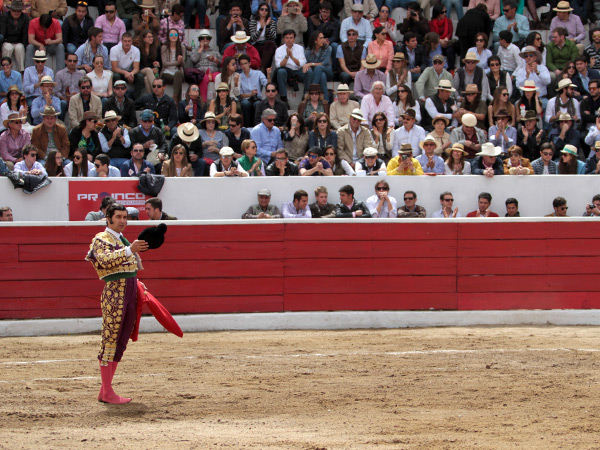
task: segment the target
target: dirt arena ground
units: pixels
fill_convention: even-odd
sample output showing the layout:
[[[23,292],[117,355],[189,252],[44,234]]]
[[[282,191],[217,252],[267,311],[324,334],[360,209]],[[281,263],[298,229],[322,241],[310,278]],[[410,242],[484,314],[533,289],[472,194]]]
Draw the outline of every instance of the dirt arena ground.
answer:
[[[99,339],[98,335],[0,339],[0,449],[292,449],[296,450],[376,449],[600,449],[599,329],[592,327],[547,327],[486,327],[340,331],[230,332],[184,334],[183,340],[167,334],[146,334],[130,345],[115,377],[115,391],[135,399],[126,406],[105,405],[95,400],[100,383],[96,357]]]

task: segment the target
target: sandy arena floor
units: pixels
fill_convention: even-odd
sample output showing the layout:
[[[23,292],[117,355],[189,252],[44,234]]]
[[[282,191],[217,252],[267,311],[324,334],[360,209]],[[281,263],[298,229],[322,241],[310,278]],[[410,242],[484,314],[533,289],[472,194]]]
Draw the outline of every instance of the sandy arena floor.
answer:
[[[186,334],[182,340],[168,334],[146,334],[129,347],[115,377],[115,389],[119,394],[133,396],[133,403],[123,406],[106,405],[95,401],[100,383],[96,357],[100,337],[93,335],[35,338],[8,338],[0,339],[0,449],[296,449],[300,450],[371,449],[600,449],[599,329],[592,327],[479,327],[344,331],[228,332]]]

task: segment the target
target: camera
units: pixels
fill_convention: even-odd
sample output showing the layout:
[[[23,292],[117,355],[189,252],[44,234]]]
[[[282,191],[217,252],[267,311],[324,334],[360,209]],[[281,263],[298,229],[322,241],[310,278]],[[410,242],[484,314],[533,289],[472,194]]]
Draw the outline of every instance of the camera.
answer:
[[[408,159],[408,155],[406,154],[402,154],[401,156],[401,160],[404,161]]]

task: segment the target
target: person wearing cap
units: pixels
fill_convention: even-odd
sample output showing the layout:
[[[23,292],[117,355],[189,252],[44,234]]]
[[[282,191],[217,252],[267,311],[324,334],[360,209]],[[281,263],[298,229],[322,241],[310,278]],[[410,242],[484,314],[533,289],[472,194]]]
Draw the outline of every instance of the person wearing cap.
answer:
[[[235,44],[237,42],[232,39],[238,31],[244,31],[249,37],[249,23],[245,16],[243,16],[241,3],[237,1],[230,3],[227,15],[222,14],[222,18],[219,18],[219,23],[217,28],[218,32],[218,45],[222,52],[227,48],[232,45],[232,40]]]
[[[232,57],[237,61],[240,54],[247,54],[251,59],[251,69],[259,70],[262,66],[262,58],[255,47],[248,43],[250,36],[244,31],[237,31],[234,36],[231,37],[231,41],[235,44],[227,47],[223,52],[223,60],[228,57]],[[216,83],[219,80],[215,80]]]
[[[165,137],[161,129],[154,125],[155,115],[153,111],[148,109],[142,111],[140,118],[140,125],[130,130],[129,134],[132,146],[132,151],[135,144],[142,144],[144,151],[142,158],[143,160],[154,148],[158,153],[158,158],[162,160],[166,159],[167,155],[167,145]]]
[[[469,212],[466,217],[471,218],[475,217],[480,218],[499,217],[497,213],[490,210],[492,199],[491,193],[483,192],[478,195],[478,209],[473,211]]]
[[[542,64],[542,54],[533,46],[526,46],[520,53],[521,58],[525,61],[513,74],[517,87],[522,90],[526,82],[529,82],[528,87],[534,85],[538,91],[538,96],[542,102],[542,107],[545,108],[547,101],[547,87],[551,82],[551,76],[550,72],[546,66]]]
[[[546,64],[551,74],[552,81],[560,80],[563,71],[568,63],[572,63],[579,54],[577,46],[572,40],[567,39],[568,31],[562,27],[558,27],[552,30],[551,39],[553,41],[546,45]]]
[[[431,137],[435,140],[436,144],[436,148],[434,154],[441,156],[446,149],[450,147],[452,143],[450,139],[450,134],[445,131],[451,121],[442,116],[437,116],[432,120],[433,130],[429,133],[428,133],[427,137]]]
[[[271,190],[262,188],[258,190],[257,195],[258,199],[258,203],[250,206],[242,216],[241,219],[281,219],[282,217],[280,210],[277,206],[270,204],[271,196]]]
[[[491,143],[487,142],[481,145],[481,151],[476,154],[478,156],[471,162],[471,173],[474,175],[483,175],[491,179],[495,175],[504,175],[504,167],[502,159],[498,156],[502,153],[500,147],[496,147]]]
[[[0,14],[0,34],[3,39],[0,39],[1,48],[3,57],[13,58],[15,62],[15,68],[18,73],[24,71],[25,49],[28,44],[28,30],[30,18],[24,9],[23,0],[12,0],[9,5],[4,5],[9,9],[8,13]]]
[[[354,79],[354,90],[355,96],[360,103],[365,96],[371,93],[372,86],[376,81],[380,81],[385,88],[385,74],[378,69],[380,62],[374,54],[368,54],[366,58],[362,63],[363,69],[357,73]],[[389,116],[395,118],[395,114]]]
[[[31,110],[32,123],[34,126],[40,124],[42,121],[42,117],[40,114],[46,106],[52,106],[59,114],[59,119],[65,116],[65,112],[61,110],[61,101],[53,92],[55,84],[49,76],[43,76],[40,82],[42,95],[34,99],[32,103]]]
[[[396,52],[392,59],[392,68],[386,73],[386,93],[394,103],[397,103],[400,96],[400,91],[404,85],[410,89],[412,94],[412,78],[407,68],[407,61],[403,52]]]
[[[394,135],[392,151],[392,157],[398,156],[398,152],[401,145],[406,144],[410,145],[413,151],[413,156],[417,156],[422,153],[419,144],[420,142],[425,140],[427,134],[424,128],[416,124],[416,114],[414,109],[409,109],[401,115],[402,121],[403,123],[401,127],[395,130]]]
[[[99,133],[99,140],[103,153],[110,157],[110,160],[113,166],[119,168],[123,163],[129,159],[130,153],[131,142],[127,128],[118,125],[121,117],[117,115],[115,111],[106,111],[103,122],[104,126]]]
[[[69,51],[68,53],[75,53],[78,60],[77,65],[77,69],[90,73],[94,70],[94,65],[93,63],[96,56],[102,56],[104,69],[109,70],[112,68],[109,56],[109,50],[103,43],[104,38],[102,29],[97,27],[91,27],[87,34],[87,39],[73,51]]]
[[[340,69],[340,84],[348,85],[353,82],[356,75],[361,69],[363,60],[366,59],[367,53],[367,48],[363,43],[358,41],[358,31],[354,28],[350,27],[346,32],[347,40],[338,46],[337,51],[335,56],[338,62]]]
[[[45,12],[42,16],[35,16],[29,23],[28,30],[28,44],[26,48],[25,57],[25,63],[26,67],[30,67],[34,65],[34,60],[35,52],[42,50],[47,54],[55,55],[55,66],[57,71],[64,68],[65,50],[63,43],[62,31],[60,23],[58,19],[53,17]],[[51,2],[40,1],[38,4]]]
[[[585,174],[585,163],[578,159],[578,148],[574,145],[566,144],[560,152],[561,153],[560,158],[557,169],[557,174],[568,174],[572,175],[577,174]]]
[[[294,30],[295,34],[295,43],[304,47],[304,34],[308,28],[307,19],[302,13],[302,6],[298,0],[290,0],[283,5],[281,15],[277,21],[277,33],[283,36],[283,33],[287,30]]]
[[[397,120],[397,110],[388,96],[384,94],[385,90],[385,84],[381,81],[376,81],[372,84],[371,93],[366,95],[361,102],[361,109],[368,124],[371,124],[376,113],[381,112],[385,113],[388,120],[387,126],[394,127]]]
[[[445,172],[444,161],[441,157],[434,154],[437,145],[435,139],[427,136],[423,141],[419,142],[419,146],[423,152],[416,158],[419,162],[425,175],[443,175]]]
[[[38,149],[38,158],[41,160],[45,159],[47,152],[57,149],[65,159],[69,156],[70,148],[70,144],[66,128],[64,125],[57,123],[57,118],[58,114],[53,107],[45,107],[40,114],[43,118],[41,123],[33,128],[31,135],[32,144]]]
[[[356,176],[386,176],[387,174],[386,165],[384,161],[378,157],[377,148],[369,147],[364,150],[362,158],[355,164]]]
[[[407,15],[401,24],[399,24],[398,28],[401,34],[405,35],[408,33],[414,33],[416,36],[419,43],[422,43],[425,35],[430,31],[429,22],[424,15],[419,2],[415,1],[411,1],[406,5],[407,11]],[[462,18],[462,6],[461,8],[461,12],[457,13],[459,19]],[[386,3],[389,7],[389,0],[386,0]]]
[[[477,126],[480,128],[485,128],[486,124],[485,120],[488,109],[486,101],[482,99],[476,84],[468,84],[462,94],[464,99],[460,104],[458,112],[460,114],[459,121],[465,113],[472,113],[477,119]],[[508,97],[502,97],[507,99],[507,103],[514,109],[508,100]],[[498,89],[504,89],[502,86]]]
[[[302,176],[333,176],[333,171],[329,162],[324,158],[322,149],[318,147],[312,147],[308,149],[305,158],[299,163],[299,174]]]
[[[440,193],[440,203],[442,207],[439,211],[434,212],[431,217],[434,218],[452,218],[463,217],[458,211],[458,206],[453,209],[454,205],[454,198],[452,193],[448,191]]]
[[[529,159],[523,157],[523,150],[519,146],[515,145],[508,148],[508,158],[504,160],[504,171],[505,175],[529,175],[534,173],[534,171],[529,160]]]
[[[88,12],[88,3],[83,1],[77,1],[75,8],[75,12],[70,15],[65,17],[62,26],[62,33],[63,41],[65,45],[67,53],[74,53],[78,47],[85,43],[88,38],[88,32],[94,25],[94,21],[90,16]]]
[[[369,20],[364,17],[364,7],[362,3],[354,3],[351,7],[351,15],[347,17],[341,22],[340,31],[340,40],[345,43],[348,39],[348,30],[353,29],[358,35],[357,40],[366,48],[367,48],[372,39],[372,28]]]
[[[555,151],[554,145],[550,142],[544,142],[540,147],[540,157],[532,162],[531,164],[535,174],[540,175],[557,174],[557,169],[558,165],[553,159]]]
[[[315,202],[309,205],[311,215],[313,219],[320,218],[335,218],[335,211],[336,207],[334,204],[328,203],[328,189],[324,186],[318,186],[314,191],[315,198]]]
[[[552,204],[554,211],[553,213],[545,215],[544,217],[570,217],[566,214],[568,210],[567,201],[565,198],[559,196],[559,197],[554,198]]]
[[[455,90],[452,86],[452,83],[447,80],[440,80],[437,89],[437,93],[427,98],[425,102],[425,110],[427,114],[424,115],[421,121],[421,125],[428,130],[431,129],[431,119],[438,116],[442,116],[451,121],[458,118],[459,114],[458,109],[455,105],[455,100],[451,97]]]
[[[266,176],[299,176],[299,167],[294,163],[289,161],[288,152],[284,149],[279,149],[276,153],[274,162],[273,162],[267,166],[265,172]]]
[[[88,76],[84,76],[79,80],[78,84],[80,92],[72,96],[69,102],[68,113],[69,122],[71,129],[77,125],[82,119],[85,112],[92,111],[98,119],[102,117],[102,103],[101,98],[92,93],[92,81]]]
[[[579,121],[580,113],[579,102],[574,98],[576,85],[572,83],[569,78],[564,78],[559,81],[557,90],[559,95],[548,100],[545,111],[545,121],[552,125],[559,117],[561,113],[568,113],[574,121]]]
[[[583,45],[581,45],[585,39],[585,29],[582,23],[581,17],[586,17],[587,11],[581,8],[581,2],[577,0],[572,2],[561,0],[553,10],[557,14],[551,21],[549,29],[554,30],[559,27],[565,28],[567,31],[567,39],[577,44],[580,48],[579,53],[581,54],[583,50]],[[572,8],[573,5],[576,9]]]
[[[174,100],[165,93],[165,82],[160,78],[156,78],[152,84],[153,92],[142,97],[137,104],[143,107],[143,109],[149,109],[157,113],[159,120],[168,140],[171,135],[175,134],[175,129],[178,123],[177,106]]]
[[[389,195],[390,187],[387,181],[383,180],[378,180],[374,186],[375,194],[367,198],[366,205],[370,213],[372,218],[396,218],[398,214],[397,202],[395,198]]]
[[[276,113],[275,127],[282,128],[287,123],[289,116],[287,105],[278,98],[278,87],[276,82],[269,81],[265,88],[265,98],[257,104],[255,106],[254,123],[258,124],[261,120],[262,113],[267,109],[273,109]]]
[[[210,169],[210,177],[247,177],[248,173],[243,168],[237,161],[233,161],[233,148],[226,146],[219,149],[219,159],[211,164]]]
[[[136,36],[146,30],[150,30],[156,37],[160,30],[160,19],[154,10],[156,6],[154,0],[140,0],[139,3],[135,0],[120,0],[116,2],[117,15],[125,24],[126,29],[130,27]]]
[[[504,30],[499,33],[499,46],[497,52],[497,56],[500,58],[501,66],[511,74],[521,65],[520,50],[512,41],[513,37],[511,32],[507,30]]]
[[[45,66],[47,59],[46,51],[41,50],[37,50],[34,58],[35,64],[27,65],[24,72],[23,79],[23,91],[27,99],[27,104],[30,109],[34,99],[42,95],[41,86],[41,81],[42,77],[47,76],[54,78],[54,71],[51,69]]]
[[[337,130],[348,124],[350,116],[353,110],[359,108],[359,104],[354,100],[350,100],[350,95],[354,93],[348,86],[347,84],[341,83],[337,85],[337,89],[334,93],[337,95],[337,99],[330,105],[330,122],[333,130]]]
[[[277,82],[282,102],[287,103],[287,89],[288,79],[290,79],[295,91],[298,91],[298,80],[303,80],[303,68],[306,63],[306,59],[304,49],[301,45],[295,43],[296,32],[291,29],[283,31],[283,44],[277,48],[275,54],[274,65],[275,69],[272,74],[272,80]],[[305,93],[308,88],[305,84]]]
[[[405,143],[401,144],[396,156],[390,160],[387,166],[387,176],[410,175],[423,175],[423,170],[417,159],[413,157],[413,149],[411,144]]]
[[[6,120],[3,121],[3,125],[6,130],[0,134],[0,156],[4,161],[10,170],[13,170],[14,164],[22,160],[22,156],[21,152],[24,146],[31,143],[31,135],[26,131],[21,128],[26,119],[25,117],[21,117],[18,113],[11,113]]]
[[[539,154],[540,148],[544,134],[544,132],[538,128],[538,117],[535,111],[526,111],[525,115],[520,120],[524,123],[517,131],[517,145],[523,149],[523,156],[530,160],[531,160]]]
[[[281,209],[283,218],[292,219],[308,219],[312,218],[311,211],[308,205],[308,193],[303,190],[297,190],[294,194],[293,201],[289,201],[283,204]]]
[[[126,97],[127,85],[125,81],[121,80],[115,82],[113,88],[113,95],[109,97],[107,101],[102,105],[103,113],[104,115],[108,111],[115,111],[120,116],[119,123],[120,126],[126,126],[130,130],[134,128],[138,125],[138,121],[135,109],[135,105],[134,101]]]
[[[478,60],[476,53],[467,53],[463,60],[465,66],[456,70],[454,75],[453,84],[454,89],[458,92],[463,92],[468,84],[475,84],[481,94],[481,98],[485,100],[491,99],[489,92],[488,80],[482,68],[477,66]]]
[[[596,141],[592,147],[590,154],[585,163],[585,174],[600,174],[600,141]]]
[[[96,155],[93,162],[94,168],[89,172],[88,177],[99,177],[103,178],[108,177],[122,177],[119,169],[110,163],[112,162],[109,156],[103,153],[99,153],[101,154]]]
[[[218,50],[210,48],[212,37],[209,30],[203,28],[198,37],[198,49],[190,54],[189,60],[193,66],[185,69],[185,82],[192,84],[198,84],[200,91],[201,100],[206,103],[207,99],[208,83],[216,80],[216,76],[220,71],[222,57]]]
[[[113,82],[120,80],[126,81],[130,86],[132,83],[134,88],[133,99],[140,99],[142,91],[144,88],[144,75],[140,71],[140,51],[137,47],[133,46],[133,38],[131,32],[125,32],[122,36],[120,43],[111,48],[110,55],[111,69],[113,73]]]
[[[559,149],[563,147],[567,144],[570,144],[579,150],[579,154],[582,159],[585,158],[580,143],[580,139],[581,135],[569,113],[560,113],[558,118],[556,121],[557,125],[551,131],[549,135],[550,141]]]
[[[444,80],[453,83],[453,76],[444,67],[444,55],[435,55],[432,60],[433,66],[425,68],[423,72],[416,82],[415,87],[416,95],[423,103],[427,98],[436,94],[441,80]]]
[[[517,6],[514,0],[507,0],[502,2],[504,14],[494,21],[492,40],[494,43],[494,51],[497,50],[499,43],[499,33],[504,30],[510,31],[513,35],[513,41],[519,47],[518,42],[525,40],[530,31],[529,20],[524,16],[517,13]]]
[[[366,204],[358,201],[354,197],[354,188],[350,185],[344,185],[339,189],[340,203],[336,205],[335,216],[337,218],[371,218],[371,214]]]
[[[340,158],[345,160],[354,168],[355,162],[362,158],[364,150],[369,147],[374,147],[371,134],[368,128],[362,125],[365,119],[361,110],[357,108],[352,111],[349,117],[349,123],[339,128],[337,132],[338,142],[337,153]]]
[[[464,149],[463,145],[456,142],[453,146],[446,149],[447,160],[444,164],[444,175],[471,175],[471,163],[465,159],[467,153]]]
[[[505,109],[500,109],[493,117],[495,125],[489,128],[488,134],[489,140],[495,146],[499,146],[502,150],[502,154],[506,155],[508,148],[516,144],[517,138],[517,131],[515,127],[511,126],[512,122],[512,118]]]
[[[473,159],[478,151],[480,150],[483,143],[487,142],[486,134],[484,130],[477,128],[477,119],[473,114],[467,113],[462,116],[461,121],[462,125],[453,129],[450,136],[452,144],[458,143],[462,145],[467,153],[467,159]]]
[[[156,173],[154,165],[144,159],[146,151],[141,143],[133,143],[131,149],[131,158],[125,162],[120,166],[121,177],[133,177],[143,173],[155,174]]]
[[[126,31],[126,25],[117,15],[117,7],[115,1],[110,0],[105,3],[104,14],[97,16],[94,26],[101,29],[103,33],[103,45],[109,50],[120,42],[122,36]]]

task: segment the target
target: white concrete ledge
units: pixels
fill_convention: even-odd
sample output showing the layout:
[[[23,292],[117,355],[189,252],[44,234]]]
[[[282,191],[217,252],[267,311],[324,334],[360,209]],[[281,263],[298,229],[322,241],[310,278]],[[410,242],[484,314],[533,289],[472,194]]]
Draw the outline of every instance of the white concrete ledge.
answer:
[[[323,330],[421,327],[503,325],[600,325],[600,310],[523,310],[501,311],[347,311],[325,312],[252,313],[240,314],[212,314],[180,315],[175,318],[184,332],[224,331],[235,330]],[[63,335],[100,332],[101,326],[101,318],[79,319],[0,320],[0,337],[13,337]],[[164,332],[162,326],[152,317],[142,317],[141,332]]]

